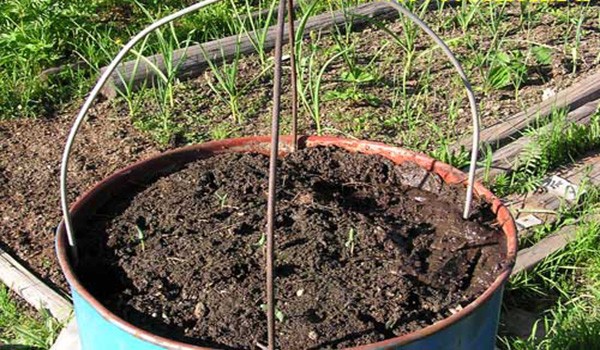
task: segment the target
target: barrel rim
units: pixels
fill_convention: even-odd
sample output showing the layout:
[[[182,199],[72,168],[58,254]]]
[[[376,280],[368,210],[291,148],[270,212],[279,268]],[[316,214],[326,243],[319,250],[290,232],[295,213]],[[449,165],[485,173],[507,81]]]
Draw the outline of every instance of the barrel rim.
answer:
[[[494,294],[501,291],[511,272],[516,260],[518,239],[515,222],[510,212],[496,196],[479,182],[474,182],[474,193],[489,203],[506,237],[506,264],[494,281],[479,297],[456,313],[433,324],[408,334],[378,342],[351,348],[355,350],[372,350],[408,344],[432,335],[460,321],[470,315],[491,299]],[[150,166],[158,160],[183,157],[189,162],[202,156],[211,156],[221,153],[242,152],[251,152],[268,153],[270,142],[270,136],[255,136],[253,137],[235,138],[192,145],[165,152],[137,162],[118,171],[96,184],[76,201],[71,207],[71,212],[74,218],[84,205],[89,205],[101,191],[120,181],[135,169],[145,166]],[[360,153],[374,155],[380,155],[398,164],[409,161],[416,164],[428,171],[440,175],[446,183],[467,185],[468,181],[466,174],[447,164],[420,153],[402,148],[371,141],[355,140],[332,136],[304,136],[299,139],[299,147],[333,146]],[[117,316],[101,304],[79,281],[68,255],[69,249],[64,222],[60,222],[56,237],[56,248],[60,266],[73,291],[92,306],[104,319],[126,332],[153,344],[173,349],[215,350],[161,337],[140,328]],[[288,136],[281,137],[280,155],[288,153],[292,144],[292,138]]]

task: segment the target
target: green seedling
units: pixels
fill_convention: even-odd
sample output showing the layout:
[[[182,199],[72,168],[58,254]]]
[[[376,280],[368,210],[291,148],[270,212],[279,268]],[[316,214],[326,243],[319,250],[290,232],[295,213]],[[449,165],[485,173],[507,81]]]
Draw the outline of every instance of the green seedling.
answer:
[[[268,65],[257,75],[250,81],[243,85],[239,84],[239,71],[240,48],[239,41],[236,44],[236,51],[231,63],[227,63],[224,59],[219,67],[209,57],[207,53],[203,51],[205,57],[215,79],[210,79],[207,71],[205,75],[206,81],[210,88],[215,94],[219,100],[228,105],[233,119],[236,123],[241,124],[244,120],[243,114],[241,113],[239,103],[240,99],[272,66],[272,62]],[[223,51],[221,56],[224,56]]]
[[[285,316],[283,312],[277,308],[275,308],[275,318],[281,323],[283,323],[285,319]],[[266,312],[267,310],[268,309],[266,304],[262,304],[261,303],[260,308],[263,312]]]
[[[299,57],[301,62],[298,67],[299,71],[298,88],[300,100],[305,108],[308,110],[316,125],[316,130],[319,135],[323,133],[320,111],[321,86],[323,81],[323,76],[331,64],[338,58],[343,55],[343,52],[339,52],[328,59],[319,69],[316,61],[318,53],[321,53],[319,46],[315,43],[309,45],[311,52],[307,57],[303,57],[301,52]]]
[[[228,194],[221,195],[217,192],[215,192],[215,196],[218,200],[220,209],[222,209],[226,207],[228,205],[226,205],[228,197]]]
[[[145,252],[145,236],[144,232],[140,226],[138,225],[135,226],[137,234],[137,239],[140,243],[143,252],[144,250]]]
[[[258,242],[255,243],[254,246],[259,248],[263,247],[266,243],[266,234],[263,232]]]
[[[348,232],[348,235],[347,240],[345,243],[345,247],[348,248],[350,255],[353,255],[355,246],[356,233],[354,228],[350,228]]]

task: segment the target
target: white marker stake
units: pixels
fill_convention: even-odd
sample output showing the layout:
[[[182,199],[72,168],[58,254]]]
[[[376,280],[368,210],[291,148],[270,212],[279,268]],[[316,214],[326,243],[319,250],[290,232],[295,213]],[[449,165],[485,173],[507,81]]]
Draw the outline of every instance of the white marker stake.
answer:
[[[548,192],[565,199],[570,202],[572,202],[577,199],[579,192],[579,187],[573,184],[567,180],[555,175],[543,181],[542,186],[548,190]]]
[[[535,226],[540,225],[544,222],[543,221],[534,215],[529,215],[524,217],[523,217],[516,220],[515,221],[520,232],[522,230],[528,229]]]

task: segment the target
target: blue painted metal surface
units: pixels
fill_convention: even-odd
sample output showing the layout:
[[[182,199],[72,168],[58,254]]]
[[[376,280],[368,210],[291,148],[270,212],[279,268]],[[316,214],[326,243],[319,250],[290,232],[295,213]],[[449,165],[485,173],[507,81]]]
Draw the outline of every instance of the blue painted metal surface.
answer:
[[[427,337],[402,346],[372,348],[375,349],[428,350],[490,350],[494,349],[503,289],[499,289],[488,302],[481,305],[475,312],[441,331]],[[125,331],[112,322],[103,318],[97,310],[74,290],[72,290],[75,311],[82,346],[82,350],[162,350],[166,348],[154,344]]]
[[[503,291],[503,288],[497,290],[487,303],[481,304],[479,308],[470,315],[446,328],[434,334],[406,345],[396,347],[391,349],[412,350],[490,350],[495,349],[496,338]]]
[[[72,287],[72,295],[82,350],[164,350],[166,348],[155,345],[136,336],[122,329],[112,322],[106,319]]]

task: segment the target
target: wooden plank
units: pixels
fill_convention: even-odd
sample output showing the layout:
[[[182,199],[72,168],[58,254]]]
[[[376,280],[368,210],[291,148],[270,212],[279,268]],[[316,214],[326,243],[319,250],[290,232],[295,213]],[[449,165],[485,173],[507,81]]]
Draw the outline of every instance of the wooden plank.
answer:
[[[544,238],[532,246],[519,250],[515,265],[511,274],[513,276],[524,271],[530,270],[551,255],[563,249],[576,238],[577,225],[564,226],[556,232]],[[504,333],[526,339],[533,335],[536,339],[541,339],[547,334],[543,324],[538,322],[539,314],[517,308],[512,308],[502,313],[501,324]],[[586,180],[595,185],[600,185],[600,154],[583,159],[575,168],[557,172],[577,185]],[[536,208],[550,210],[555,210],[560,207],[562,200],[556,194],[544,193],[533,193],[526,202],[521,204],[527,208]],[[592,213],[581,219],[585,221],[596,222],[600,219],[600,213]],[[546,214],[542,221],[550,222],[556,219],[555,216]]]
[[[0,250],[0,280],[18,295],[35,308],[39,310],[45,309],[55,318],[60,322],[65,322],[71,317],[72,311],[72,307],[68,299],[50,288],[4,251]]]
[[[477,173],[478,179],[492,179],[499,174],[508,172],[514,170],[518,165],[518,161],[524,149],[532,142],[532,138],[528,136],[523,136],[515,141],[504,146],[497,150],[493,154],[491,167],[486,175],[486,169],[480,168]],[[566,118],[570,122],[586,125],[590,123],[593,115],[597,111],[600,104],[600,98],[583,105],[569,113]],[[539,130],[548,130],[553,127],[551,122]]]
[[[597,72],[542,102],[510,117],[500,123],[485,129],[481,133],[481,145],[490,145],[494,150],[498,148],[514,139],[534,122],[537,118],[549,115],[555,109],[560,109],[565,108],[569,111],[574,110],[590,102],[600,98],[600,72]],[[457,142],[453,149],[459,150],[462,146],[469,150],[472,142],[470,135]]]
[[[67,325],[60,333],[55,342],[49,350],[80,350],[81,346],[78,331],[78,327],[75,319],[72,319]]]
[[[577,226],[565,226],[558,231],[546,237],[534,245],[525,249],[519,250],[516,263],[514,267],[511,275],[514,275],[523,271],[530,270],[550,255],[564,248],[569,243],[575,239],[576,235]]]
[[[509,196],[505,203],[511,211],[514,217],[518,220],[523,217],[533,214],[538,217],[543,221],[550,222],[554,220],[556,215],[554,213],[566,202],[564,198],[549,191],[542,190],[532,194]],[[580,185],[584,182],[588,182],[593,185],[600,185],[600,153],[596,153],[586,157],[576,163],[574,167],[559,169],[555,174],[568,181],[573,184]]]
[[[209,67],[207,58],[218,63],[232,60],[239,50],[239,55],[247,55],[257,51],[249,38],[256,38],[256,32],[246,34],[236,35],[174,51],[173,56],[174,67],[179,64],[178,79],[187,79],[196,77]],[[354,28],[359,28],[373,20],[380,20],[398,17],[398,11],[386,2],[378,2],[360,5],[354,8],[336,11],[332,13],[326,13],[310,18],[305,25],[304,35],[308,36],[310,32],[320,31],[325,33],[331,32],[333,28],[344,25],[351,16]],[[123,81],[130,81],[134,89],[141,87],[146,81],[152,81],[157,78],[156,73],[145,61],[141,60],[136,70],[136,60],[120,64],[100,93],[109,98],[114,98],[117,94],[117,90],[124,87]],[[268,31],[264,46],[265,51],[273,48],[275,44],[276,29],[273,25]],[[166,72],[164,56],[160,55],[154,55],[146,58],[158,67],[164,73]],[[289,25],[285,25],[284,44],[288,42]],[[299,24],[299,19],[296,23],[296,28]]]

